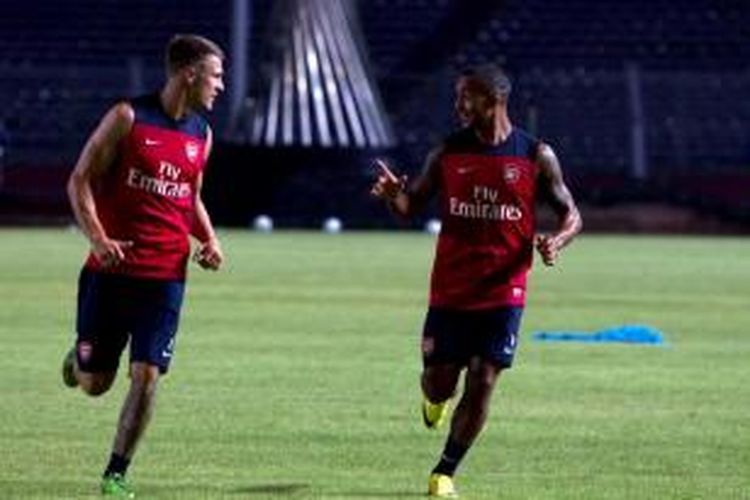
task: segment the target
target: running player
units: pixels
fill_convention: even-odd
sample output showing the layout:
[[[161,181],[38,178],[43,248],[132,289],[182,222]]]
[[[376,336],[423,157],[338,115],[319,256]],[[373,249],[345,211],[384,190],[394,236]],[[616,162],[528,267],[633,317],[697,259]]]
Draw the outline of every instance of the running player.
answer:
[[[438,497],[457,497],[453,476],[459,464],[485,425],[493,389],[502,371],[510,367],[516,350],[519,328],[526,297],[526,281],[535,245],[546,266],[554,265],[560,251],[580,231],[581,223],[579,212],[563,178],[560,165],[551,147],[512,125],[506,110],[512,83],[502,69],[490,64],[467,70],[456,82],[456,112],[465,127],[450,136],[428,156],[423,172],[411,184],[396,176],[388,165],[379,160],[379,176],[372,188],[372,194],[385,200],[392,211],[401,216],[409,216],[420,211],[436,195],[442,222],[431,278],[430,300],[422,335],[423,372],[420,380],[424,396],[422,414],[427,428],[437,428],[445,418],[461,373],[465,368],[464,389],[453,414],[450,430],[443,452],[428,481],[428,494]],[[548,201],[558,216],[559,226],[552,234],[536,234],[534,216],[536,200]]]
[[[77,221],[92,248],[79,277],[76,344],[63,361],[63,380],[69,387],[80,387],[87,395],[98,396],[109,390],[115,378],[121,353],[130,341],[129,390],[121,411],[110,458],[100,486],[103,494],[133,498],[134,493],[125,480],[127,468],[152,414],[158,379],[167,371],[173,355],[190,249],[190,234],[200,242],[194,257],[203,269],[217,270],[223,262],[222,250],[200,195],[204,168],[212,146],[212,131],[199,111],[212,109],[216,96],[223,90],[223,52],[214,42],[196,35],[174,35],[166,49],[167,80],[160,92],[115,104],[105,115],[88,140],[68,182],[68,195]]]

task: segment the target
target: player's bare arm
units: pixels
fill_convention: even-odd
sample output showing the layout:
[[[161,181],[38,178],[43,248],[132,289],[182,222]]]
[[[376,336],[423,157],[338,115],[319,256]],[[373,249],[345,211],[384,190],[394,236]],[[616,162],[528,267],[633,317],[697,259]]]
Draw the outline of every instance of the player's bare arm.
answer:
[[[386,201],[390,209],[400,216],[408,217],[420,212],[427,204],[434,195],[437,189],[438,181],[439,157],[443,148],[437,148],[429,154],[422,171],[418,177],[409,184],[406,176],[397,176],[389,165],[379,158],[376,163],[379,170],[378,177],[371,189],[371,194]]]
[[[539,169],[541,194],[550,205],[557,215],[559,223],[557,231],[551,234],[539,235],[536,239],[536,246],[545,264],[549,266],[554,265],[561,249],[567,245],[581,229],[582,221],[579,211],[571,194],[564,180],[560,163],[552,148],[546,144],[541,144],[538,151],[537,162]]]
[[[203,173],[200,173],[197,177],[194,190],[195,196],[194,204],[195,208],[195,222],[191,233],[200,241],[200,245],[194,256],[195,261],[204,269],[214,270],[218,270],[222,264],[224,259],[220,244],[209,215],[201,196],[203,179]],[[210,127],[207,134],[205,153],[205,158],[208,159],[212,148],[212,135]]]
[[[134,243],[109,238],[98,216],[92,188],[94,181],[103,175],[113,166],[120,140],[129,133],[134,121],[134,112],[129,104],[119,103],[108,111],[87,141],[67,184],[67,193],[75,216],[79,226],[89,240],[94,254],[105,266],[116,265],[125,259],[125,251]]]

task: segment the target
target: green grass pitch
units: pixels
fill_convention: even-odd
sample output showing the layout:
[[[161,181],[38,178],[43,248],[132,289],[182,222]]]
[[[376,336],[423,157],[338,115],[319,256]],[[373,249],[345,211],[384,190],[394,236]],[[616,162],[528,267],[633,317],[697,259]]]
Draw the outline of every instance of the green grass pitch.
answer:
[[[428,473],[441,449],[445,433],[424,431],[418,415],[419,338],[434,242],[431,236],[404,231],[326,235],[310,232],[256,233],[226,230],[222,235],[228,262],[222,273],[206,273],[192,267],[172,371],[161,383],[155,416],[128,475],[141,498],[296,498],[359,499],[423,497]],[[456,484],[465,499],[750,499],[750,240],[739,238],[629,237],[583,235],[568,251],[557,268],[535,267],[516,366],[501,378],[488,427],[460,469]],[[99,476],[106,460],[127,382],[124,372],[109,394],[95,400],[63,387],[59,376],[60,360],[72,342],[77,274],[87,247],[81,235],[69,230],[0,230],[0,498],[97,498]],[[648,324],[666,333],[668,346],[533,343],[529,334],[538,330],[593,330],[626,323]]]

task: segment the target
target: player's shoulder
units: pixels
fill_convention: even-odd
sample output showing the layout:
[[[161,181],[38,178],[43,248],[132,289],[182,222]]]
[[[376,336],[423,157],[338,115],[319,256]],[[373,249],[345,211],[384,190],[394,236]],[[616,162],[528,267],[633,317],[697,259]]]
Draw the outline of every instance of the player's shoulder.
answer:
[[[195,112],[191,112],[181,119],[176,120],[169,116],[164,110],[158,93],[151,93],[131,98],[129,102],[133,108],[136,123],[139,123],[164,129],[176,131],[205,140],[210,134],[210,128],[207,119],[199,113]]]
[[[212,135],[212,131],[208,119],[200,113],[196,112],[192,114],[193,125],[194,131],[194,135],[199,136],[201,139],[206,140],[211,139]]]
[[[140,123],[159,125],[167,119],[162,107],[158,94],[153,93],[130,97],[127,101],[133,108],[136,121]]]
[[[482,143],[473,129],[469,127],[459,129],[445,138],[442,144],[442,151],[446,153],[470,153],[497,156],[508,156],[525,157],[535,161],[544,142],[524,129],[514,126],[506,140],[496,146],[488,146]]]
[[[101,126],[102,126],[108,129],[117,129],[123,134],[130,130],[134,122],[134,112],[133,108],[127,100],[118,100],[113,103],[105,113],[101,121]]]
[[[199,112],[192,112],[182,120],[180,120],[177,126],[180,131],[186,134],[199,138],[204,141],[210,138],[211,134],[211,131],[208,120]]]
[[[541,142],[539,138],[522,128],[514,126],[513,131],[517,140],[525,144],[537,145]]]
[[[126,100],[134,106],[138,108],[151,107],[155,107],[159,106],[159,98],[157,93],[149,93],[131,97]]]
[[[516,154],[536,161],[540,149],[544,143],[537,137],[521,127],[514,127],[512,132],[513,136],[514,149],[516,150]]]

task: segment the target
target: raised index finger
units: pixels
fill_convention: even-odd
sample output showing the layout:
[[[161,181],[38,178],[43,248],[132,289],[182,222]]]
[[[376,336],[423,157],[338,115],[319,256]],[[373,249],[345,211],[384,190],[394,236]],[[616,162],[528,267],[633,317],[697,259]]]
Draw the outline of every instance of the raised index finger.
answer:
[[[381,174],[386,176],[390,181],[398,181],[398,179],[389,167],[384,161],[380,159],[375,159],[376,163],[381,170]]]

